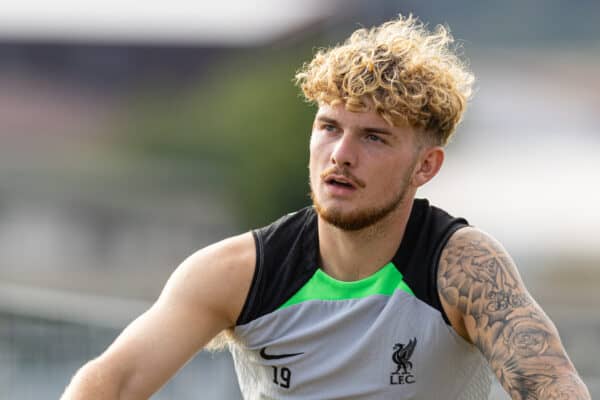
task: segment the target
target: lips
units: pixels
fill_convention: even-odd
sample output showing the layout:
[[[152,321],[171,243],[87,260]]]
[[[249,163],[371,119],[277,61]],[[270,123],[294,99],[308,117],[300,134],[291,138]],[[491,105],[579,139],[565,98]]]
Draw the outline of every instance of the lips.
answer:
[[[353,189],[357,189],[357,185],[351,180],[342,175],[332,174],[326,177],[324,181],[327,184]]]

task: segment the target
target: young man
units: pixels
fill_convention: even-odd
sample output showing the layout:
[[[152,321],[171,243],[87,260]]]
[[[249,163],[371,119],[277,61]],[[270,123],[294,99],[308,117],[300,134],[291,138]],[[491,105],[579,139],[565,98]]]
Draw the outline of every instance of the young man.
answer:
[[[243,395],[249,399],[409,399],[485,399],[488,394],[492,370],[513,399],[590,399],[589,393],[566,354],[554,325],[527,292],[509,255],[498,242],[485,233],[415,197],[416,189],[437,175],[445,157],[443,148],[460,120],[471,91],[473,78],[449,48],[452,38],[442,27],[431,33],[413,18],[398,18],[372,30],[358,29],[344,44],[320,52],[296,76],[307,99],[318,104],[310,142],[310,184],[314,206],[286,216],[268,226],[209,246],[188,258],[172,275],[157,302],[121,334],[106,352],[80,369],[62,398],[67,399],[144,399],[156,391],[188,360],[220,332],[227,331]]]

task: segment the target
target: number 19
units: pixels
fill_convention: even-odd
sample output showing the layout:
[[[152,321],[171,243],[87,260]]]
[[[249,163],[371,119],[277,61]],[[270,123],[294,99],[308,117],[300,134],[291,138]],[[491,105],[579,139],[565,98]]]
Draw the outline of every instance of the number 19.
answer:
[[[291,374],[291,370],[286,367],[279,368],[276,366],[272,366],[273,370],[273,382],[281,387],[286,388],[290,388]]]

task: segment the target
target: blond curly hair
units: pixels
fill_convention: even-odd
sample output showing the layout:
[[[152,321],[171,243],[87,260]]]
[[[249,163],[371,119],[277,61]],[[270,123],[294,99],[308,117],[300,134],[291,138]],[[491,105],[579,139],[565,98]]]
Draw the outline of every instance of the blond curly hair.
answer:
[[[438,25],[432,33],[417,18],[409,15],[385,23],[378,27],[357,30],[344,43],[331,48],[319,50],[310,63],[305,63],[297,73],[295,79],[309,102],[334,105],[342,102],[349,111],[367,111],[371,102],[379,114],[392,126],[412,126],[437,145],[446,145],[462,116],[472,92],[474,78],[463,61],[457,55],[456,48],[451,48],[454,39],[446,28]]]

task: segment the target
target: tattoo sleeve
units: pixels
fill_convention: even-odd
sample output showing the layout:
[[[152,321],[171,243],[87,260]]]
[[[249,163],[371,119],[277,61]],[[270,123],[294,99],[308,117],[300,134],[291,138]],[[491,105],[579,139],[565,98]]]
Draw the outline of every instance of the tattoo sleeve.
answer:
[[[458,231],[452,236],[441,255],[438,276],[438,288],[442,301],[448,309],[462,320],[469,339],[480,349],[504,388],[513,399],[590,399],[589,393],[566,354],[554,325],[525,289],[513,261],[500,244],[488,235],[473,228],[465,228]]]

